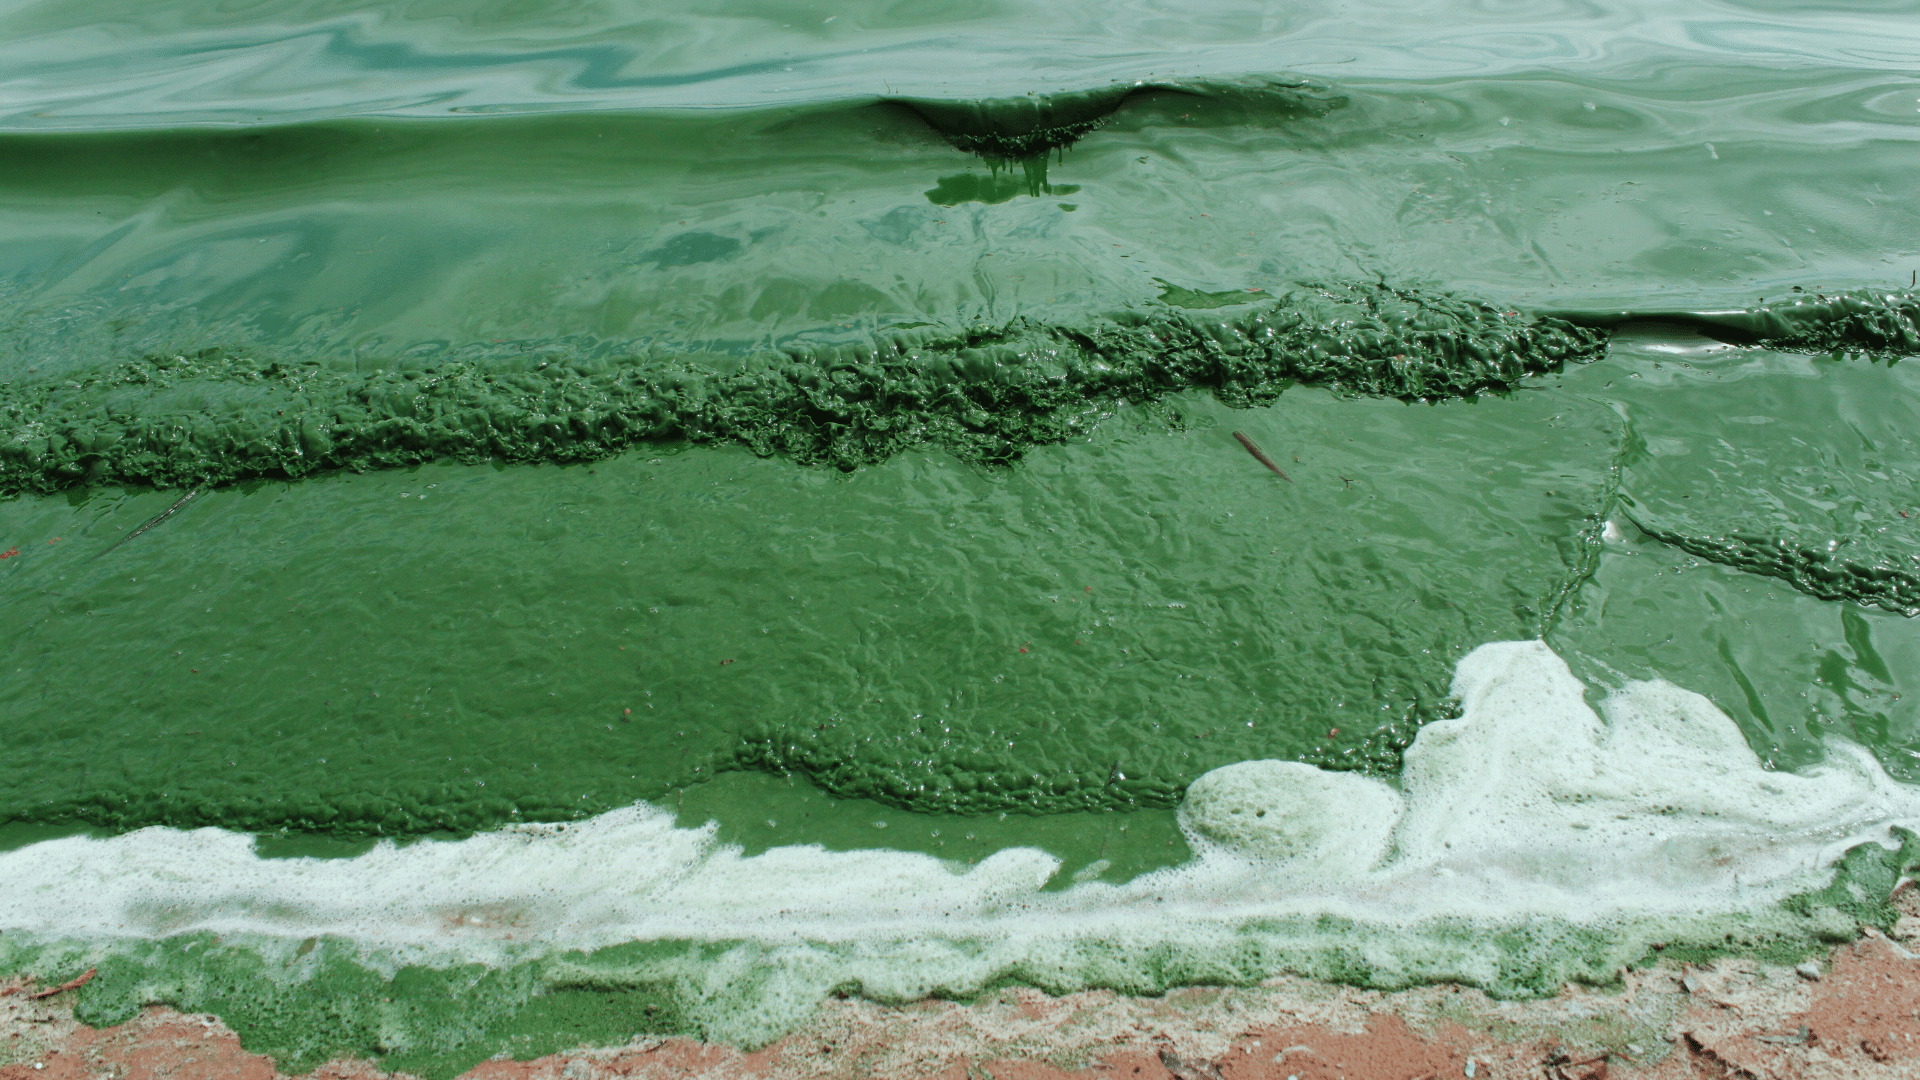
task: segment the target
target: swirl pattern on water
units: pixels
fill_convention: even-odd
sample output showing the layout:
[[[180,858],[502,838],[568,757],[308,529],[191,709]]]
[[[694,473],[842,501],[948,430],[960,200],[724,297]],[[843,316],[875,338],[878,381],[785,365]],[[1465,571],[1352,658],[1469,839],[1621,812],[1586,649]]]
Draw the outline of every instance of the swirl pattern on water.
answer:
[[[517,5],[385,4],[379,12],[332,0],[274,7],[193,2],[103,4],[54,1],[23,6],[0,19],[0,64],[14,76],[2,95],[8,127],[25,128],[273,122],[345,115],[430,115],[537,110],[748,107],[896,94],[963,97],[1023,90],[1056,90],[1141,77],[1212,76],[1282,67],[1323,76],[1419,78],[1497,75],[1547,67],[1628,77],[1648,64],[1683,57],[1693,63],[1898,70],[1920,59],[1920,27],[1867,13],[1804,12],[1702,0],[1685,3],[1484,3],[1268,5],[1239,0],[1026,5],[978,0],[910,4],[875,0],[856,5],[619,2]],[[1010,70],[1027,86],[1006,86]]]

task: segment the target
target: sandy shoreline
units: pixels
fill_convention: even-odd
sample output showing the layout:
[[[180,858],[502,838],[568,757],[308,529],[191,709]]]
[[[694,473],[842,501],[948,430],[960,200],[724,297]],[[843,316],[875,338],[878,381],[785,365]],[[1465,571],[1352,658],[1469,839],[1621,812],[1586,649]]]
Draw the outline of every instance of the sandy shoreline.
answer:
[[[1056,1080],[1099,1077],[1126,1080],[1418,1080],[1452,1077],[1577,1080],[1745,1077],[1762,1080],[1920,1077],[1920,911],[1909,910],[1892,939],[1874,931],[1797,970],[1732,958],[1698,968],[1670,961],[1622,975],[1622,987],[1598,992],[1571,985],[1547,1001],[1500,1002],[1458,986],[1432,986],[1385,994],[1287,977],[1253,988],[1191,988],[1148,999],[1097,991],[1056,998],[1032,989],[1008,990],[971,1004],[931,1001],[896,1008],[853,999],[829,1001],[805,1026],[753,1054],[682,1038],[643,1038],[621,1047],[574,1051],[526,1061],[489,1060],[463,1075],[474,1080],[600,1080],[613,1077],[814,1080],[866,1077],[954,1080]],[[68,994],[13,981],[0,994],[0,1080],[275,1079],[282,1076],[267,1057],[247,1052],[219,1019],[153,1007],[123,1026],[95,1030],[73,1020]],[[375,1080],[392,1076],[368,1062],[336,1061],[308,1074],[320,1080]],[[1903,909],[1920,907],[1914,888],[1900,896]]]

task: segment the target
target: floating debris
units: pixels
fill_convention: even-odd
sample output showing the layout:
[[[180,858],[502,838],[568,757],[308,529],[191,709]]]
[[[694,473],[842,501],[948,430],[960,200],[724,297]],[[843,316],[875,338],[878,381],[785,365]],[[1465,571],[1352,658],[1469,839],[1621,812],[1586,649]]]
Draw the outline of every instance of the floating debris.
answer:
[[[194,487],[167,509],[146,522],[106,549],[95,556],[96,560],[155,527],[182,508],[205,489],[202,487]]]
[[[1232,434],[1254,458],[1284,480],[1291,483],[1291,479],[1252,439],[1243,432],[1236,430]]]

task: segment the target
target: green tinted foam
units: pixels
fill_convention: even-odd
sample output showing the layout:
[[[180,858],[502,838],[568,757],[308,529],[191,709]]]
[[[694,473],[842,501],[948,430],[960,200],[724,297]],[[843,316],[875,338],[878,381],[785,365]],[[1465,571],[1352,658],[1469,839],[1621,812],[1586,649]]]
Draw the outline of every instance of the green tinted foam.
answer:
[[[1551,996],[1568,982],[1613,985],[1622,966],[1668,956],[1697,960],[1732,954],[1790,963],[1855,934],[1855,917],[1874,924],[1888,875],[1914,869],[1912,835],[1897,853],[1868,843],[1848,853],[1831,885],[1766,911],[1715,917],[1628,918],[1598,926],[1545,917],[1494,925],[1462,917],[1397,927],[1326,915],[1262,919],[1215,932],[1030,941],[1014,949],[974,940],[770,945],[747,942],[641,941],[584,952],[531,950],[493,964],[392,960],[337,939],[291,940],[193,934],[159,940],[83,941],[10,933],[0,940],[0,973],[27,973],[51,983],[95,966],[99,974],[75,994],[75,1016],[94,1027],[124,1023],[151,1003],[220,1016],[249,1051],[271,1055],[279,1071],[298,1075],[340,1057],[372,1060],[385,1069],[445,1080],[499,1055],[524,1060],[579,1047],[617,1046],[645,1036],[683,1035],[752,1048],[772,1042],[806,1021],[829,995],[852,994],[895,1005],[931,997],[968,1000],[1008,986],[1032,986],[1056,995],[1098,988],[1149,996],[1184,986],[1249,986],[1281,973],[1382,990],[1453,980],[1510,1000]]]

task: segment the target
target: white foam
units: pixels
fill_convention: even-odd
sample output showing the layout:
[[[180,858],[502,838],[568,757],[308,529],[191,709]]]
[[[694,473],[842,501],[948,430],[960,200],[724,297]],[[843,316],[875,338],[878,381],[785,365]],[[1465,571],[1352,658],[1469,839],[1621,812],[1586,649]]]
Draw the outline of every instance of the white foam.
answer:
[[[1329,772],[1303,763],[1265,760],[1244,762],[1215,769],[1189,786],[1180,815],[1191,842],[1205,857],[1217,850],[1257,861],[1276,874],[1292,878],[1352,879],[1377,866],[1387,854],[1391,834],[1402,813],[1402,799],[1386,784],[1354,774]]]
[[[1894,782],[1871,756],[1854,744],[1834,741],[1826,764],[1799,774],[1765,770],[1731,719],[1700,695],[1663,682],[1632,682],[1603,701],[1604,723],[1584,701],[1584,687],[1543,643],[1485,645],[1460,662],[1453,688],[1464,706],[1461,718],[1428,725],[1408,752],[1402,779],[1408,810],[1395,835],[1395,863],[1456,881],[1453,902],[1477,913],[1496,905],[1486,890],[1520,886],[1553,897],[1555,910],[1595,914],[1610,910],[1729,910],[1804,886],[1846,848],[1920,815],[1920,790]]]
[[[1181,817],[1198,853],[1192,862],[1117,885],[1091,881],[1043,893],[1059,861],[1037,849],[1006,849],[970,868],[898,851],[829,852],[815,846],[777,848],[752,857],[715,841],[713,828],[676,828],[669,813],[641,804],[573,825],[518,825],[456,841],[389,844],[350,859],[259,859],[245,834],[151,828],[107,839],[63,838],[0,854],[0,928],[54,935],[157,937],[192,930],[297,937],[320,935],[484,960],[539,947],[589,948],[628,940],[687,939],[886,946],[903,958],[934,941],[984,941],[1001,950],[1041,941],[1194,941],[1264,917],[1317,913],[1398,925],[1438,917],[1596,921],[1624,916],[1752,911],[1818,883],[1842,849],[1920,821],[1920,790],[1892,781],[1866,752],[1836,742],[1826,765],[1797,774],[1764,770],[1731,721],[1702,697],[1665,683],[1634,683],[1608,697],[1601,720],[1562,661],[1540,642],[1504,642],[1480,647],[1457,668],[1463,716],[1425,727],[1409,752],[1401,792],[1378,780],[1325,773],[1295,763],[1241,763],[1196,782]]]

